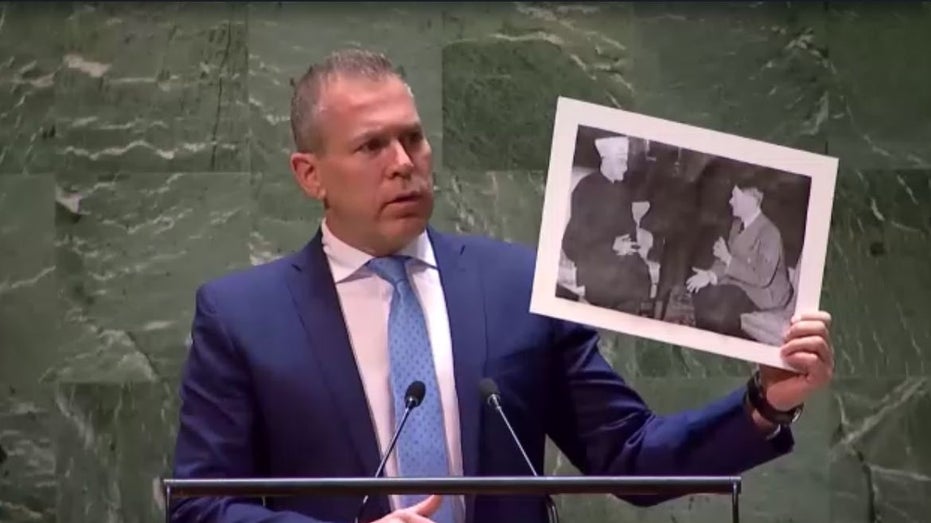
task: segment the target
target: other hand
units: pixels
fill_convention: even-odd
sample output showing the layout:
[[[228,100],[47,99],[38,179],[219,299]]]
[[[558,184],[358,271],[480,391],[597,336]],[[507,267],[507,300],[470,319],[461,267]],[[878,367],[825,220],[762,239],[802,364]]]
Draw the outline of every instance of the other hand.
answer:
[[[712,279],[709,271],[692,267],[694,274],[686,280],[686,286],[689,292],[697,292],[711,283]]]
[[[773,367],[761,366],[760,376],[767,400],[777,410],[789,410],[805,402],[811,394],[827,385],[833,377],[834,356],[829,333],[831,318],[829,313],[821,311],[801,313],[793,317],[781,349],[783,360],[798,372]]]
[[[612,248],[619,256],[623,256],[628,255],[636,251],[637,246],[630,238],[629,234],[624,234],[624,235],[617,237],[614,242]]]
[[[651,249],[654,243],[654,238],[652,233],[644,229],[638,229],[637,234],[636,250],[640,256],[646,260]]]
[[[558,268],[557,282],[567,287],[571,288],[577,286],[577,267],[571,260],[564,256],[561,256]]]
[[[713,255],[720,260],[725,264],[729,264],[732,257],[723,238],[719,237],[715,243],[713,247]]]
[[[378,520],[373,523],[434,523],[429,517],[438,510],[442,502],[442,497],[438,495],[431,495],[419,503],[408,508],[397,510]]]

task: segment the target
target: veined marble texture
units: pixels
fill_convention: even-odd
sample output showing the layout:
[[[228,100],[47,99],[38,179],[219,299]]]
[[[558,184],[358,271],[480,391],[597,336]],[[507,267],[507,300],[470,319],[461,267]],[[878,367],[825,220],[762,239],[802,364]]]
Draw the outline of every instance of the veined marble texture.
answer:
[[[570,96],[841,158],[821,307],[833,313],[838,376],[831,388],[813,399],[798,425],[796,453],[745,475],[742,520],[758,522],[923,523],[931,512],[931,92],[931,3],[740,2],[724,3],[389,3],[6,3],[0,4],[0,522],[158,522],[163,515],[154,482],[169,471],[180,377],[197,284],[225,272],[272,259],[301,246],[314,232],[322,210],[299,192],[288,171],[290,84],[314,61],[338,46],[365,46],[388,52],[412,86],[435,154],[436,225],[443,229],[483,233],[532,245],[537,241],[556,96]],[[747,364],[605,331],[603,350],[614,367],[660,412],[696,407],[742,384]],[[724,521],[729,517],[728,500],[696,496],[641,510],[602,496],[558,498],[564,522],[624,522]],[[575,473],[556,449],[551,449],[547,473]]]

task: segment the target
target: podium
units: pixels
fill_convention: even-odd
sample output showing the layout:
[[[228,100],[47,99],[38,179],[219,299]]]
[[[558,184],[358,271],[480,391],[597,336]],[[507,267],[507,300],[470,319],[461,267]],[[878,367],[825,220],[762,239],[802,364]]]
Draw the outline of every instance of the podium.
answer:
[[[262,498],[286,496],[302,496],[355,495],[361,500],[367,495],[411,494],[490,495],[534,495],[545,496],[563,494],[604,494],[678,496],[703,494],[731,496],[732,523],[739,523],[739,501],[741,478],[737,476],[503,476],[458,477],[431,478],[271,478],[161,479],[166,509],[166,522],[170,522],[169,508],[173,498],[215,496],[229,496]]]

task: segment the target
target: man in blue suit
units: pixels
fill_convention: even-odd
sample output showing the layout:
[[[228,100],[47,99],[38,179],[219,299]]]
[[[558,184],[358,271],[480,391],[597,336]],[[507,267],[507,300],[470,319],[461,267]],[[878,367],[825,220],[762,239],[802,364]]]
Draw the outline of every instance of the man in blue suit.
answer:
[[[808,396],[832,378],[832,354],[828,340],[829,315],[815,311],[794,322],[782,354],[798,373],[762,367],[758,379],[699,410],[660,417],[601,358],[594,329],[528,313],[535,257],[530,249],[485,238],[445,234],[427,226],[433,207],[430,145],[425,138],[411,91],[383,56],[365,51],[342,51],[312,69],[297,83],[292,104],[292,125],[297,149],[290,161],[298,186],[325,206],[325,221],[304,249],[275,261],[221,277],[198,288],[190,352],[183,373],[174,472],[175,478],[372,476],[402,411],[404,389],[413,378],[425,382],[427,395],[411,416],[388,463],[386,475],[523,475],[529,472],[500,420],[482,404],[477,383],[487,376],[497,381],[505,409],[535,468],[542,469],[547,435],[583,473],[595,475],[695,475],[740,473],[789,452],[794,444],[789,424]],[[545,521],[545,506],[541,499],[521,496],[430,496],[419,499],[372,497],[362,517],[367,521],[487,523]],[[355,517],[361,499],[346,497],[270,498],[266,506],[253,499],[226,497],[185,498],[169,508],[175,522],[350,522]],[[660,497],[627,498],[637,504],[659,503]]]

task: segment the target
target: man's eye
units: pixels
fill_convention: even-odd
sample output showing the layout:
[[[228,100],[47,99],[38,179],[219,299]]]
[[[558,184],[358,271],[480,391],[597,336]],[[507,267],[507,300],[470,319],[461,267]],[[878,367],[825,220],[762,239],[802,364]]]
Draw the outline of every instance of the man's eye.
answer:
[[[379,150],[383,147],[383,140],[377,139],[372,139],[367,141],[362,145],[360,149],[364,151],[371,152],[375,152]]]

